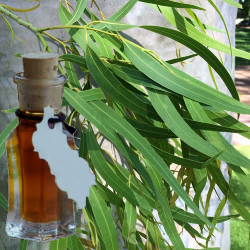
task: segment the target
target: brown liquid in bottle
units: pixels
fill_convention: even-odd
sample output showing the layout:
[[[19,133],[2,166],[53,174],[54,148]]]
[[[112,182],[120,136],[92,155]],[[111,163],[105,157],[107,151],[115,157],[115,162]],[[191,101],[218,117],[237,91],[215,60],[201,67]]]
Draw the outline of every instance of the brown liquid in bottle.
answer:
[[[61,220],[65,215],[65,213],[73,213],[73,204],[72,200],[67,198],[67,194],[58,188],[55,182],[55,176],[50,173],[50,169],[47,162],[39,157],[38,153],[34,152],[34,148],[32,142],[32,136],[36,129],[36,125],[38,121],[23,118],[19,118],[19,123],[12,137],[12,143],[7,143],[7,155],[12,149],[15,158],[17,159],[17,170],[19,183],[20,197],[20,215],[23,220],[35,223],[48,223]],[[67,136],[68,145],[73,149],[75,148],[74,142],[72,137],[64,127],[63,131]],[[11,196],[14,192],[14,185],[9,185],[9,195],[10,199],[9,204],[10,209],[15,204],[11,204]],[[54,123],[49,123],[50,128],[54,127]],[[9,180],[11,183],[11,175]]]

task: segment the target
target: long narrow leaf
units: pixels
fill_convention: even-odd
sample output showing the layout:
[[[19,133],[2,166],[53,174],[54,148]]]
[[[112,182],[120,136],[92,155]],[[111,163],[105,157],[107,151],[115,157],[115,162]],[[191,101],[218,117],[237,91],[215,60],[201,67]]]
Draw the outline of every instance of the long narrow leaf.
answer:
[[[199,86],[198,84],[189,83],[185,78],[187,78],[187,74],[177,69],[171,65],[166,63],[166,68],[161,63],[156,61],[154,58],[135,46],[125,42],[125,52],[129,58],[137,68],[150,78],[157,82],[159,84],[171,90],[172,91],[189,98],[205,104],[214,106],[219,108],[223,108],[227,110],[236,112],[250,114],[250,107],[241,103],[240,101],[234,100],[228,96],[219,92],[203,83]],[[189,76],[188,80],[193,77]],[[182,77],[179,77],[179,73]]]
[[[66,25],[70,25],[74,23],[79,20],[79,19],[83,13],[85,8],[86,8],[87,0],[78,0],[77,3],[74,13],[71,19]]]
[[[169,0],[139,0],[139,1],[147,3],[156,4],[161,6],[165,6],[177,8],[189,8],[201,10],[204,10],[204,8],[189,4],[187,4],[176,2]]]
[[[6,198],[0,193],[0,206],[6,210],[7,212],[8,210],[8,202]]]
[[[203,131],[203,133],[209,142],[221,150],[225,148],[227,149],[227,151],[223,153],[223,156],[218,158],[228,163],[233,163],[231,164],[237,165],[250,169],[250,160],[244,156],[233,147],[221,134],[217,132]],[[191,115],[194,120],[206,122],[210,122],[210,121],[205,112],[202,108],[200,104],[191,100],[184,98],[186,104]]]
[[[159,119],[157,114],[152,106],[143,101],[138,97],[134,94],[126,89],[113,75],[109,70],[102,62],[92,49],[88,47],[86,54],[86,59],[88,68],[93,77],[97,82],[111,97],[119,102],[131,110],[137,113],[146,115],[156,119]]]
[[[26,250],[28,246],[29,241],[27,240],[21,239],[20,242],[19,250]]]
[[[5,143],[7,138],[12,130],[16,127],[18,123],[18,119],[16,117],[4,130],[1,134],[0,137],[0,157],[1,157],[5,150]]]
[[[67,244],[68,238],[62,238],[64,239],[54,240],[56,241],[51,241],[49,246],[49,250],[67,250]]]
[[[125,17],[128,13],[134,6],[137,2],[139,0],[131,0],[129,1],[120,9],[107,20],[110,21],[119,21]]]
[[[96,187],[92,186],[90,190],[90,195],[89,200],[97,223],[103,240],[106,247],[106,249],[113,250],[119,250],[118,241],[116,230],[114,225],[113,220],[105,202],[104,201],[101,197]]]
[[[159,7],[161,11],[166,18],[172,25],[185,34],[198,41],[204,45],[225,53],[231,54],[231,50],[229,46],[218,41],[203,33],[198,30],[173,8],[160,6],[161,7]],[[250,54],[244,51],[233,48],[232,47],[232,52],[234,56],[242,57],[243,58],[250,59]]]
[[[109,138],[111,133],[107,134],[103,132],[103,127],[106,121],[108,127],[111,125],[122,135],[130,141],[151,163],[163,177],[196,214],[203,220],[211,226],[213,226],[202,214],[197,208],[172,174],[172,173],[161,158],[160,158],[150,146],[145,139],[143,139],[137,131],[128,123],[127,123],[125,127],[125,120],[121,117],[113,110],[104,104],[98,102],[92,103],[91,107],[88,103],[81,102],[76,94],[72,90],[67,89],[64,94],[67,99],[74,107],[79,112],[97,127],[103,126],[99,129]],[[162,199],[159,195],[155,189],[151,180],[147,178],[149,186],[153,188],[153,191],[157,193],[157,198]],[[164,201],[160,200],[162,204],[166,203]],[[122,118],[123,122],[120,122]],[[106,111],[104,110],[109,109]]]
[[[199,40],[198,41],[178,31],[164,27],[154,26],[140,26],[143,28],[170,38],[186,46],[202,57],[219,75],[222,79],[228,88],[233,97],[237,100],[239,100],[239,97],[233,80],[231,76],[228,72],[226,68],[223,66],[219,60],[211,51],[201,44]]]

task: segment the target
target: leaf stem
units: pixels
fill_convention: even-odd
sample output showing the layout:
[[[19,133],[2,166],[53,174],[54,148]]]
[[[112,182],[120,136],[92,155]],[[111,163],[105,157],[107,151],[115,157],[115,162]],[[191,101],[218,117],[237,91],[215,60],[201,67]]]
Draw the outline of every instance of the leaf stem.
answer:
[[[8,16],[9,17],[14,20],[21,25],[27,28],[35,33],[39,33],[38,28],[35,27],[31,24],[27,22],[26,22],[19,17],[15,15],[0,5],[0,12]]]
[[[43,34],[49,37],[54,40],[60,44],[66,49],[70,51],[74,54],[76,55],[78,54],[74,51],[63,42],[51,35],[45,32],[42,32]]]

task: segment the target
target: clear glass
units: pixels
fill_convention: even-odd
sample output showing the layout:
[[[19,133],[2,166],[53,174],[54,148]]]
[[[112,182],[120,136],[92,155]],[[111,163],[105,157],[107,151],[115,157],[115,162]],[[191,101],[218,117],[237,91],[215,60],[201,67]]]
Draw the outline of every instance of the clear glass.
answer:
[[[9,174],[9,209],[6,226],[6,231],[9,236],[14,237],[31,240],[44,241],[54,240],[63,237],[75,235],[75,227],[73,207],[73,201],[67,197],[67,193],[59,189],[55,182],[55,176],[50,173],[50,169],[46,161],[39,158],[38,153],[33,151],[32,136],[36,129],[36,125],[39,121],[23,118],[19,118],[19,123],[15,130],[9,135],[6,144]],[[63,127],[63,133],[67,135],[67,140],[70,147],[75,150],[74,137]],[[49,122],[50,129],[55,125]]]

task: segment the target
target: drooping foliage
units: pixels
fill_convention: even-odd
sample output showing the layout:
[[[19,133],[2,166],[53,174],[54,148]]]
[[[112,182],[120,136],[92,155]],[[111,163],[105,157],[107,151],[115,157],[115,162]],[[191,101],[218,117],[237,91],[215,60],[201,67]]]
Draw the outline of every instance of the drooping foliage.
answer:
[[[164,61],[155,53],[126,39],[118,32],[138,27],[120,22],[135,5],[138,0],[130,0],[107,20],[100,9],[101,19],[86,7],[87,0],[78,0],[74,11],[70,13],[69,8],[73,8],[69,2],[59,4],[59,14],[61,25],[38,29],[30,25],[44,46],[45,50],[51,52],[43,36],[48,36],[65,47],[65,54],[60,57],[60,62],[65,62],[65,69],[59,67],[62,74],[67,74],[68,80],[64,89],[63,106],[69,106],[71,110],[69,121],[75,120],[81,131],[79,155],[88,161],[91,168],[96,177],[97,185],[92,187],[84,211],[88,225],[84,228],[77,229],[77,233],[85,234],[86,239],[76,235],[70,238],[62,239],[50,243],[50,250],[58,249],[62,250],[88,249],[119,250],[117,231],[121,231],[126,249],[185,249],[176,226],[181,225],[197,242],[206,239],[206,245],[199,243],[205,249],[218,223],[240,215],[246,222],[250,224],[250,214],[233,192],[222,174],[220,169],[222,160],[228,164],[229,172],[234,171],[244,182],[246,187],[250,192],[250,180],[244,169],[250,169],[250,161],[226,141],[220,132],[234,132],[250,138],[250,128],[228,115],[226,111],[231,111],[240,114],[250,114],[250,107],[240,102],[232,77],[218,58],[211,52],[210,48],[250,60],[250,54],[233,48],[214,39],[206,34],[206,30],[229,33],[226,27],[224,31],[202,23],[192,9],[203,12],[203,7],[167,0],[140,0],[158,11],[177,29],[155,26],[140,26],[139,28],[167,37],[184,45],[194,52],[192,55]],[[177,62],[181,62],[199,55],[209,66],[212,79],[214,70],[226,85],[232,96],[228,96],[183,72],[172,65]],[[103,135],[120,150],[126,160],[129,171],[123,167],[107,152],[98,145],[98,138]],[[213,218],[207,216],[209,202],[216,183],[224,195]],[[70,41],[62,42],[45,32],[52,29],[65,29],[70,36]],[[0,136],[0,154],[4,153],[4,143],[9,133],[18,123],[14,119]],[[219,216],[228,199],[238,214],[227,216]],[[86,74],[84,83],[80,84],[74,67],[79,67]],[[210,186],[206,202],[202,200],[201,195],[207,182]],[[0,6],[0,12],[8,17],[8,13],[9,6]],[[177,207],[176,202],[179,197],[185,204],[185,209]],[[0,195],[0,205],[7,209],[7,200]],[[184,7],[190,18],[185,17],[178,11]],[[24,22],[11,13],[10,17],[25,26]],[[27,241],[21,241],[20,249],[26,249]],[[167,234],[171,242],[167,242],[163,237],[162,230]],[[239,7],[233,0],[223,0],[229,4]],[[222,18],[220,11],[213,2],[209,1]],[[100,88],[93,88],[93,80],[98,84]],[[160,221],[156,219],[153,210],[157,211]],[[206,238],[202,235],[205,230],[210,232]],[[116,220],[111,215],[111,211],[116,213]],[[194,224],[199,225],[199,232],[194,228]],[[98,130],[97,136],[93,131],[93,127]],[[103,154],[110,155],[110,161]],[[139,222],[143,231],[137,228]],[[4,112],[14,112],[14,108]],[[204,214],[200,212],[200,208],[204,210]]]

